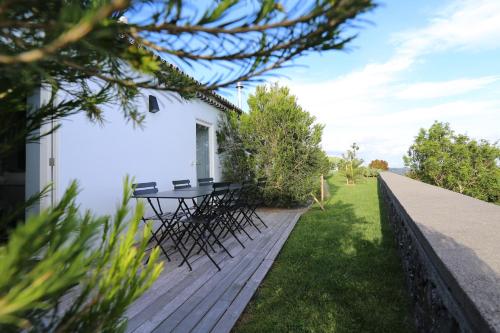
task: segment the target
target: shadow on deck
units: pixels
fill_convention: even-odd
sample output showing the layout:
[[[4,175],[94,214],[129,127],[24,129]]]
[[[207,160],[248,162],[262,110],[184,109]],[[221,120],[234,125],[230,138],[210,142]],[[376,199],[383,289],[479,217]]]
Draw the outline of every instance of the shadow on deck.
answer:
[[[243,311],[261,282],[271,267],[275,259],[304,210],[300,209],[290,210],[267,209],[259,211],[259,214],[269,227],[260,234],[254,229],[250,234],[253,239],[244,239],[244,249],[232,238],[227,238],[223,243],[235,258],[230,258],[225,252],[219,251],[213,256],[222,269],[220,273],[205,255],[191,258],[193,271],[189,271],[186,265],[179,267],[180,257],[174,257],[172,261],[165,263],[165,269],[151,288],[127,310],[128,323],[127,332],[229,332]]]

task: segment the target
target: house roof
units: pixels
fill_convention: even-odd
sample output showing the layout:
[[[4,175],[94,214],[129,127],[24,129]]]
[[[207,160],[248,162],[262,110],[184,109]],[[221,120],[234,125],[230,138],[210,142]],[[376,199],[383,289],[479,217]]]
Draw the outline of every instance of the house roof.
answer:
[[[197,92],[196,97],[205,102],[221,110],[222,111],[227,112],[232,110],[238,112],[240,115],[243,111],[240,108],[219,94],[214,91],[208,91],[204,92]],[[154,53],[164,64],[168,66],[172,69],[175,70],[180,74],[192,80],[201,85],[201,82],[200,82],[177,67],[167,61],[160,56],[158,54]]]
[[[241,109],[227,99],[223,97],[219,94],[214,91],[207,91],[205,92],[196,92],[196,97],[208,104],[212,105],[222,111],[227,112],[233,110],[240,114],[243,112]],[[166,60],[150,48],[144,45],[138,43],[132,38],[128,36],[128,42],[137,46],[151,53],[162,61],[162,63],[178,73],[193,81],[201,86],[203,84],[191,76],[187,74],[176,66]]]

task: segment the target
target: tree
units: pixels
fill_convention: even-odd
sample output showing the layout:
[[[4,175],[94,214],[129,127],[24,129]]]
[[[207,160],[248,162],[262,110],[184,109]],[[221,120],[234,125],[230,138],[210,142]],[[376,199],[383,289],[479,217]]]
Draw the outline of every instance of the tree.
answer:
[[[414,144],[408,149],[408,155],[404,157],[405,165],[410,168],[409,176],[427,183],[448,189],[490,202],[500,202],[500,169],[498,165],[500,157],[500,147],[495,143],[490,143],[485,140],[476,141],[463,134],[456,134],[450,127],[448,123],[435,122],[428,130],[421,129],[415,140]]]
[[[342,163],[343,159],[341,157],[333,156],[329,156],[330,166],[331,170],[335,171],[339,171],[342,165]]]
[[[109,217],[94,217],[87,211],[82,217],[75,201],[78,190],[76,182],[73,182],[57,205],[30,217],[11,232],[8,243],[0,247],[0,331],[5,332],[28,330],[38,332],[75,332],[79,331],[110,332],[123,330],[126,323],[123,314],[130,303],[139,297],[155,280],[161,272],[163,263],[157,263],[158,249],[154,249],[150,254],[150,261],[144,265],[146,247],[150,229],[146,227],[138,243],[135,238],[139,223],[144,211],[143,206],[139,204],[128,219],[130,192],[130,182],[126,179],[122,201],[113,220]]]
[[[229,86],[241,80],[257,80],[270,71],[284,66],[297,57],[308,53],[343,49],[356,35],[345,30],[356,22],[358,16],[374,7],[372,0],[329,1],[323,0],[286,6],[277,0],[242,1],[232,0],[215,1],[209,5],[173,0],[158,2],[147,0],[50,0],[45,1],[27,0],[23,1],[4,1],[0,7],[0,63],[2,79],[0,83],[1,123],[13,123],[19,113],[24,113],[26,93],[43,84],[51,88],[52,98],[35,113],[28,113],[21,131],[0,146],[2,152],[28,137],[34,141],[40,135],[36,131],[41,125],[77,112],[85,112],[91,119],[102,121],[104,116],[99,106],[108,103],[118,103],[126,118],[140,124],[144,116],[138,113],[133,101],[141,88],[161,89],[176,92],[186,98],[195,97],[196,93]],[[166,65],[156,53],[173,65],[197,69],[201,66],[211,69],[214,75],[200,82],[185,76],[174,66]],[[68,97],[60,101],[55,97],[58,92],[64,92]],[[123,15],[131,17],[127,24],[118,19]],[[0,135],[9,130],[2,126]]]
[[[93,121],[104,122],[101,106],[114,102],[127,120],[140,127],[145,116],[137,111],[133,100],[146,88],[172,91],[187,99],[196,97],[198,93],[228,86],[240,80],[258,80],[271,70],[285,66],[300,55],[315,52],[343,49],[356,35],[347,33],[345,28],[353,26],[358,16],[374,7],[371,0],[328,1],[322,0],[286,7],[276,0],[248,1],[222,0],[206,5],[186,1],[114,0],[25,0],[1,2],[0,10],[0,158],[5,158],[27,142],[35,142],[58,128],[42,126],[82,111]],[[26,220],[24,210],[41,197],[41,193],[16,209],[0,214],[0,231],[8,236],[0,247],[0,331],[13,331],[23,329],[39,331],[115,331],[124,323],[121,317],[125,308],[149,286],[159,273],[160,267],[155,263],[156,249],[147,265],[143,264],[143,250],[146,234],[134,247],[132,242],[141,208],[133,213],[128,231],[123,230],[130,191],[125,191],[124,199],[114,219],[79,212],[74,202],[77,186],[71,186],[60,203]],[[26,110],[26,97],[41,86],[51,93],[49,100],[35,109]],[[176,67],[183,65],[196,71],[202,65],[218,73],[200,82],[186,75]],[[70,294],[76,293],[68,307],[61,309],[58,305]],[[101,239],[97,249],[92,247],[97,236]],[[129,24],[119,19],[124,15],[131,18]]]
[[[236,134],[242,144],[240,150],[246,151],[248,155],[244,160],[251,175],[268,178],[268,185],[264,192],[265,199],[269,205],[282,206],[291,206],[303,204],[310,199],[310,194],[319,188],[319,175],[328,173],[330,165],[327,157],[320,147],[323,126],[314,123],[316,119],[299,106],[295,96],[291,95],[289,89],[276,84],[271,86],[258,86],[256,92],[247,99],[251,111],[247,114],[241,114],[239,130]],[[234,153],[225,156],[223,164],[233,170],[232,163],[238,159],[240,155]],[[236,179],[244,179],[250,174],[239,174]],[[227,145],[222,142],[223,147]]]
[[[388,162],[384,160],[380,160],[376,159],[377,160],[372,160],[369,165],[369,168],[373,169],[377,169],[385,171],[388,170]]]
[[[251,161],[251,153],[248,151],[241,133],[241,123],[240,118],[235,111],[228,113],[224,113],[219,121],[219,127],[217,130],[218,153],[221,157],[222,176],[224,180],[232,182],[238,182],[244,179],[251,179],[255,178],[255,171],[253,168]]]
[[[342,173],[346,178],[346,184],[355,184],[358,179],[363,176],[363,170],[361,166],[364,160],[357,158],[356,152],[359,150],[359,146],[354,142],[351,147],[346,153],[342,155],[343,157],[340,169]]]

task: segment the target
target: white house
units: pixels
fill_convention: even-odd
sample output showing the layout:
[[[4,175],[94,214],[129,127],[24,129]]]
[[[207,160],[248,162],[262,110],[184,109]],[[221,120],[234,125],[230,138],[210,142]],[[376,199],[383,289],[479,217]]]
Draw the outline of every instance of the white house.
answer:
[[[143,128],[134,128],[131,122],[127,122],[118,107],[108,106],[104,108],[105,123],[102,125],[91,122],[84,114],[77,114],[60,120],[61,127],[53,134],[43,138],[39,144],[28,144],[26,150],[26,163],[25,192],[28,197],[52,181],[54,188],[42,203],[42,207],[57,202],[71,181],[76,179],[81,189],[78,199],[82,209],[90,209],[97,214],[112,214],[122,195],[124,175],[130,175],[138,182],[156,181],[160,190],[172,188],[172,179],[190,179],[192,184],[196,184],[198,178],[211,177],[216,181],[221,178],[221,167],[217,151],[216,132],[221,114],[230,110],[241,112],[237,107],[222,97],[214,93],[198,94],[196,98],[187,101],[180,98],[176,93],[144,90],[141,97],[137,99],[137,105],[140,112],[147,113]],[[40,89],[29,100],[29,104],[40,105],[48,96],[47,91]],[[154,113],[150,112],[150,99],[157,99],[159,111]]]

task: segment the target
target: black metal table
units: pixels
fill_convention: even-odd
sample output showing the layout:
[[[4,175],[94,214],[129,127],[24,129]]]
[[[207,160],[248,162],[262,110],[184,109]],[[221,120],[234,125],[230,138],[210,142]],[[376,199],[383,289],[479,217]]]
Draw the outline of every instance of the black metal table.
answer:
[[[214,188],[210,185],[206,186],[192,187],[180,189],[163,191],[152,193],[135,195],[134,198],[138,198],[146,199],[154,212],[157,218],[161,222],[161,226],[154,234],[154,238],[159,246],[167,256],[167,260],[170,260],[165,249],[162,244],[167,237],[172,239],[175,251],[176,249],[183,259],[180,265],[186,262],[190,269],[192,268],[187,258],[190,254],[184,252],[182,240],[183,234],[179,237],[174,229],[175,225],[180,227],[178,223],[184,218],[201,213],[201,208],[210,197]],[[162,214],[161,209],[157,209],[151,200],[166,199],[177,200],[178,204],[174,212],[168,215]],[[242,188],[242,184],[231,184],[228,189],[234,191]],[[192,201],[192,208],[185,202],[190,200]],[[158,238],[156,233],[162,232]]]
[[[162,232],[159,238],[155,237],[157,245],[161,247],[165,254],[167,250],[163,248],[162,243],[168,236],[172,239],[174,244],[174,248],[179,252],[183,259],[183,262],[187,262],[190,269],[191,267],[182,248],[181,240],[177,236],[173,228],[176,222],[180,221],[181,215],[184,216],[194,214],[198,210],[200,206],[196,201],[196,199],[201,198],[205,199],[210,196],[213,190],[211,186],[202,186],[183,189],[163,191],[154,193],[135,195],[134,198],[141,199],[139,198],[146,199],[160,222],[161,222],[161,227],[157,230]],[[158,208],[152,202],[153,199],[174,199],[178,201],[178,205],[174,212],[170,215],[161,214]],[[185,200],[190,200],[193,202],[194,212],[189,207]]]

